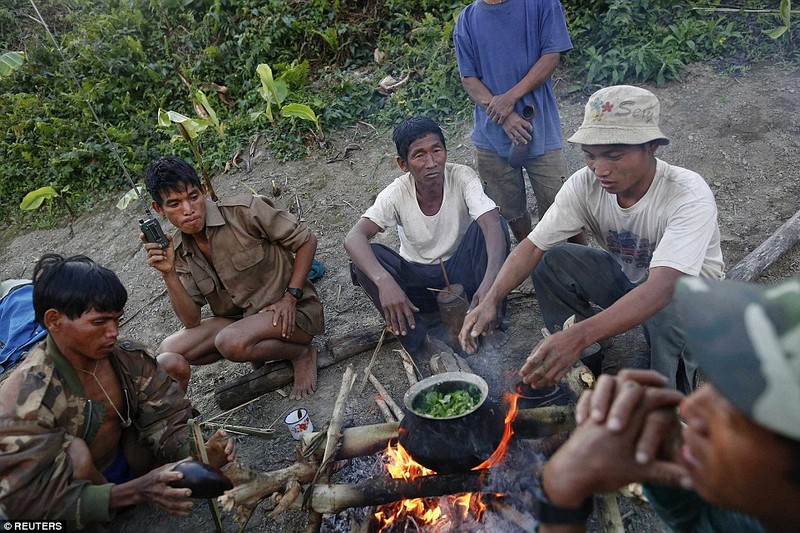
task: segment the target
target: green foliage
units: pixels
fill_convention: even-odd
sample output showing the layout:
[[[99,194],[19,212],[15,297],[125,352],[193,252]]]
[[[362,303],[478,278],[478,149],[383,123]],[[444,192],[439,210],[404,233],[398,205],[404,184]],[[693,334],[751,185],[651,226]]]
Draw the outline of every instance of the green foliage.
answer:
[[[456,14],[472,0],[306,0],[302,1],[270,0],[36,0],[126,166],[138,178],[153,157],[169,154],[200,157],[212,174],[224,168],[226,162],[258,129],[268,129],[267,143],[277,160],[297,159],[322,145],[322,133],[364,120],[387,128],[411,114],[425,114],[444,123],[468,118],[472,105],[461,86],[452,41]],[[687,0],[678,3],[659,0],[563,0],[575,49],[565,56],[578,90],[590,91],[603,83],[666,82],[679,76],[685,64],[708,60],[730,70],[760,59],[797,61],[800,51],[793,44],[798,28],[790,19],[790,0]],[[111,151],[62,61],[25,1],[0,0],[0,51],[20,51],[26,60],[18,65],[18,53],[0,55],[0,215],[12,218],[26,215],[17,208],[26,193],[47,184],[57,191],[69,187],[72,206],[91,206],[98,196],[130,188]],[[185,109],[188,102],[195,109],[193,121],[215,129],[219,136],[204,136],[202,146],[175,144],[152,123],[158,109]],[[385,75],[407,80],[385,96],[375,90]],[[272,65],[268,80],[254,72],[261,65]],[[269,120],[254,122],[249,114],[256,110]]]
[[[639,83],[651,80],[660,85],[679,77],[684,67],[690,62],[727,60],[729,64],[738,65],[761,59],[776,59],[781,56],[796,60],[796,51],[784,50],[781,45],[767,42],[760,31],[751,31],[757,27],[765,28],[772,27],[763,18],[763,14],[743,9],[732,9],[720,5],[728,2],[693,0],[678,4],[659,0],[577,0],[564,2],[571,36],[575,47],[567,56],[567,63],[581,75],[584,81],[573,89],[589,91],[607,83]],[[743,0],[737,7],[747,8],[756,1]],[[792,32],[788,19],[783,17],[785,31]]]
[[[45,200],[49,200],[59,196],[55,189],[49,186],[45,186],[30,192],[26,194],[19,206],[21,210],[32,210],[37,209],[42,205]]]
[[[24,61],[24,52],[18,51],[11,51],[0,54],[0,78],[6,77],[21,67]]]

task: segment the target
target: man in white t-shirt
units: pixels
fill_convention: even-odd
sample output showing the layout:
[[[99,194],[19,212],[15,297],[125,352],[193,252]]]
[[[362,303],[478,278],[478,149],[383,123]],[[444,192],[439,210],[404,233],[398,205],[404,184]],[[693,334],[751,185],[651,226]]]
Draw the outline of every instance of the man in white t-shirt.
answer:
[[[697,366],[685,347],[684,337],[670,302],[677,279],[684,274],[717,280],[724,277],[716,203],[704,179],[695,172],[668,164],[654,157],[658,147],[669,142],[658,127],[660,104],[652,92],[632,86],[615,86],[597,90],[586,105],[583,124],[568,141],[581,145],[587,166],[572,175],[558,194],[552,207],[504,265],[482,303],[466,316],[459,340],[470,354],[479,335],[491,332],[485,326],[494,320],[494,305],[531,274],[546,327],[554,332],[574,313],[579,322],[572,327],[547,337],[531,353],[520,372],[525,382],[537,387],[550,385],[560,380],[587,347],[643,324],[651,350],[650,367],[667,376],[671,386],[690,393],[696,384]],[[583,227],[589,231],[602,249],[563,242]],[[596,314],[593,305],[603,309]]]
[[[357,222],[346,237],[345,246],[352,262],[353,280],[363,288],[406,350],[413,355],[434,355],[441,345],[429,339],[427,325],[419,313],[437,312],[436,290],[446,286],[440,260],[444,266],[450,283],[463,285],[471,308],[480,303],[492,284],[509,250],[508,226],[501,219],[496,205],[485,193],[476,172],[466,166],[447,162],[445,139],[439,125],[426,117],[411,117],[394,128],[393,137],[397,150],[397,163],[405,173],[380,192],[374,203]],[[377,234],[393,226],[397,226],[400,242],[399,253],[381,244],[368,242]],[[504,297],[495,303],[502,313]]]

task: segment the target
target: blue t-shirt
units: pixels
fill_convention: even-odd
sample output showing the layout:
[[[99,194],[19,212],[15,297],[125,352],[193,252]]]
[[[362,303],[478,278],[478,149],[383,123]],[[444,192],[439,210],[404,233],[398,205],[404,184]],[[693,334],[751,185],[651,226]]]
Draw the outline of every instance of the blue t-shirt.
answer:
[[[508,91],[523,78],[542,55],[569,51],[573,47],[568,33],[563,7],[558,0],[508,0],[499,4],[488,4],[481,0],[477,0],[460,12],[454,34],[454,41],[461,77],[477,77],[495,96]],[[528,157],[536,157],[547,151],[562,148],[562,136],[558,111],[551,79],[518,101],[514,110],[521,115],[524,105],[534,105],[536,113],[533,123],[532,141],[528,143]],[[471,137],[477,147],[494,151],[505,158],[508,154],[512,144],[500,125],[491,121],[483,108],[476,105],[474,112],[474,127]]]

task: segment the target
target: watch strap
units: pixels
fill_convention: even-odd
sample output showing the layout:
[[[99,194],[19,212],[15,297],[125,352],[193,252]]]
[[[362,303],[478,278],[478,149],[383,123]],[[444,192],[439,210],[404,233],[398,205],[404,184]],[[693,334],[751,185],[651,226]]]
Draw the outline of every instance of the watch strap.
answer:
[[[303,291],[299,288],[287,287],[284,291],[292,296],[297,300],[301,299],[303,295]]]

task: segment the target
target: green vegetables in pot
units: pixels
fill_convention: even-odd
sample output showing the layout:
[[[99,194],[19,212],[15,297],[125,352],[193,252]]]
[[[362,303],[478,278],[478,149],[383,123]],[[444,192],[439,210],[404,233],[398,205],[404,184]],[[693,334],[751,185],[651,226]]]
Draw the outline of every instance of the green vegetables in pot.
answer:
[[[475,387],[470,387],[466,389],[455,390],[448,392],[443,392],[439,390],[430,390],[419,395],[414,404],[414,409],[417,413],[437,418],[444,418],[462,415],[469,412],[479,405],[481,400],[481,392]]]

